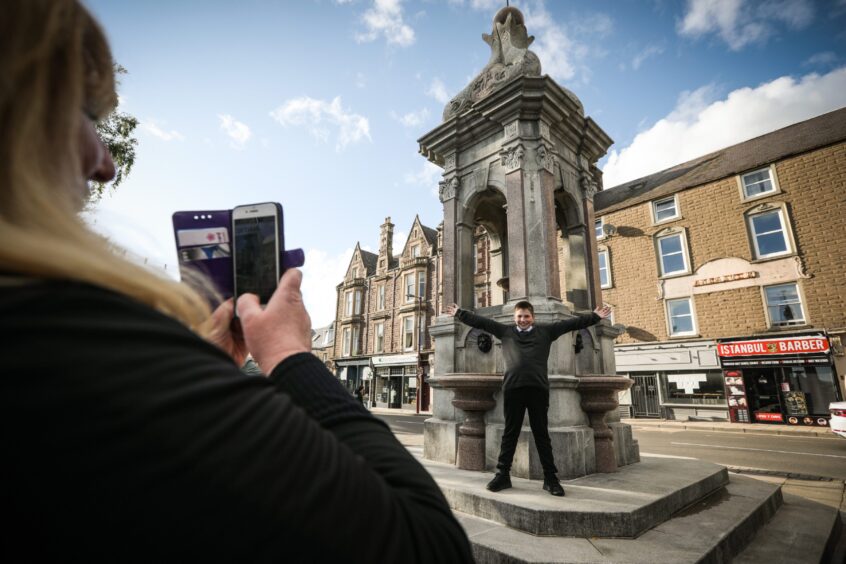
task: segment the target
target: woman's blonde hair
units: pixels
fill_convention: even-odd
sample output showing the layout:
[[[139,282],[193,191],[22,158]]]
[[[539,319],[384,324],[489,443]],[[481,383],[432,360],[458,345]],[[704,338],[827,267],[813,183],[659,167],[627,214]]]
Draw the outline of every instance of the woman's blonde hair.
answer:
[[[105,35],[90,13],[76,0],[2,0],[0,7],[0,271],[41,278],[75,280],[97,285],[125,294],[179,320],[201,333],[210,314],[207,302],[191,288],[120,257],[108,241],[91,230],[79,216],[82,172],[79,153],[80,121],[86,115],[101,120],[117,105],[112,57]]]

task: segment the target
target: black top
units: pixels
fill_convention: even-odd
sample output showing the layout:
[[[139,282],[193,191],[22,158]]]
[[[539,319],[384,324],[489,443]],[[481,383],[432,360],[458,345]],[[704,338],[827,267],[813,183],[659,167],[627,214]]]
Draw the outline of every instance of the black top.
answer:
[[[595,313],[586,314],[548,324],[534,324],[530,331],[520,331],[516,325],[505,325],[488,318],[478,316],[468,311],[459,309],[455,315],[460,321],[468,325],[491,333],[501,341],[505,370],[503,381],[503,389],[513,389],[523,387],[541,387],[549,390],[548,371],[547,364],[552,342],[567,332],[588,327],[599,322],[601,318]]]
[[[2,360],[0,505],[6,517],[0,545],[0,560],[11,561],[13,555],[32,561],[279,561],[446,562],[473,561],[469,543],[434,481],[381,422],[370,415],[310,353],[288,357],[266,378],[244,376],[225,353],[193,334],[180,323],[122,295],[79,283],[35,283],[18,287],[0,287],[0,356]]]

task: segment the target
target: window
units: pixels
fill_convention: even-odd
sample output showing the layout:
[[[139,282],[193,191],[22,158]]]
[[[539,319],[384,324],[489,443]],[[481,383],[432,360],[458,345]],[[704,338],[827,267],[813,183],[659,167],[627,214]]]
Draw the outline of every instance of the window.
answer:
[[[385,310],[385,285],[383,284],[378,286],[377,295],[377,310]]]
[[[360,290],[356,290],[353,292],[354,296],[354,314],[359,315],[362,311],[362,302],[361,304],[362,293]]]
[[[598,239],[604,238],[603,218],[595,219],[595,237]]]
[[[419,245],[413,245],[411,248],[411,254],[412,258],[416,258],[420,256],[420,249]]]
[[[599,270],[600,278],[600,284],[601,288],[611,288],[611,283],[610,270],[608,260],[608,250],[600,250],[598,253]]]
[[[479,240],[475,241],[472,248],[473,250],[473,254],[474,274],[479,273],[482,269],[479,263],[479,258],[481,253],[479,251]]]
[[[776,187],[770,167],[769,167],[741,175],[741,182],[744,198],[745,199],[753,198],[767,194],[776,192]]]
[[[768,317],[771,326],[776,327],[798,325],[804,325],[806,322],[797,283],[790,283],[773,286],[764,287],[765,297]]]
[[[359,346],[359,326],[353,326],[351,333],[351,349],[352,355],[357,355],[360,353]]]
[[[670,336],[676,336],[693,335],[696,333],[694,323],[691,298],[682,298],[667,301],[667,313],[670,331]]]
[[[726,405],[722,372],[718,371],[709,371],[704,373],[669,372],[662,376],[663,393],[666,403],[681,404]]]
[[[415,292],[415,273],[410,273],[405,276],[405,303],[411,302],[414,300]]]
[[[343,329],[342,352],[342,356],[349,356],[351,349],[351,328],[348,327]]]
[[[375,352],[379,353],[383,352],[384,348],[384,323],[378,323],[375,327],[375,342],[374,349],[375,347]]]
[[[655,224],[679,218],[679,215],[676,197],[671,197],[653,202],[653,216]]]
[[[345,308],[344,310],[345,316],[351,316],[353,312],[353,299],[354,301],[353,291],[347,291],[345,294]]]
[[[681,273],[685,273],[688,269],[684,238],[682,233],[674,233],[657,238],[657,243],[659,252],[661,275],[664,276]]]
[[[410,316],[403,319],[403,346],[405,350],[412,350],[414,347],[414,317]]]
[[[426,281],[425,276],[423,272],[418,272],[417,276],[418,280],[418,291],[417,296],[421,298],[425,297]]]
[[[756,258],[765,258],[783,255],[791,252],[782,209],[773,210],[748,215],[748,221]]]
[[[325,334],[324,342],[323,345],[326,346],[330,344],[334,339],[334,328],[329,328]]]
[[[353,267],[351,270],[351,278],[353,278],[354,279],[358,277],[358,269],[357,267]]]

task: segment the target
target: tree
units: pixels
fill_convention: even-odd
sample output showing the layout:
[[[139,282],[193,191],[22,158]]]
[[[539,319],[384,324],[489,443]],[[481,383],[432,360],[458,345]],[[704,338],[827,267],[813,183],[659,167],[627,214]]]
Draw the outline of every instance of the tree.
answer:
[[[115,178],[110,183],[92,182],[91,187],[89,204],[95,203],[101,199],[107,188],[113,190],[123,181],[130,172],[134,163],[136,154],[137,139],[132,135],[139,122],[135,117],[127,113],[119,112],[116,108],[104,119],[97,123],[96,128],[101,138],[108,149],[115,164],[116,172]],[[117,85],[121,84],[118,77],[127,73],[126,69],[115,62],[114,69]]]

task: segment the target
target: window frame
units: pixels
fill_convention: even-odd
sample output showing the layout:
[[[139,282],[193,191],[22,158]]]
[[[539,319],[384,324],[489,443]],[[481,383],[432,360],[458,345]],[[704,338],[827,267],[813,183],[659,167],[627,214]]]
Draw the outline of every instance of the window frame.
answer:
[[[738,187],[740,191],[741,201],[746,202],[764,198],[781,192],[777,178],[774,163],[766,166],[740,173],[737,176]],[[744,180],[744,177],[767,170],[772,189],[759,194],[751,195],[747,193],[747,187]]]
[[[653,236],[658,269],[658,274],[661,279],[687,275],[691,273],[691,264],[687,241],[686,230],[682,229],[675,229],[667,228],[656,233]],[[670,237],[678,236],[680,240],[680,244],[683,263],[683,269],[667,273],[664,269],[664,256],[661,251],[661,240],[670,238]]]
[[[600,288],[604,289],[613,288],[613,283],[610,261],[610,249],[603,247],[597,249],[598,262],[597,266],[600,276]],[[606,282],[604,285],[602,282],[602,274],[603,266],[602,268],[603,256],[605,260]]]
[[[412,315],[402,317],[402,339],[403,351],[413,351],[415,348],[415,326],[416,316]],[[411,340],[410,344],[406,344],[407,336],[410,334]],[[410,331],[407,326],[408,321],[411,321]]]
[[[352,334],[351,327],[344,327],[342,331],[342,357],[347,357],[351,356],[351,332]]]
[[[415,292],[416,288],[416,271],[412,271],[404,274],[404,285],[403,285],[405,292],[404,299],[404,303],[412,303],[416,296]],[[409,292],[409,288],[411,289]]]
[[[353,290],[347,290],[344,295],[344,316],[349,317],[353,315],[354,307],[354,303]]]
[[[789,281],[776,284],[765,285],[761,286],[762,299],[767,325],[769,329],[791,329],[797,327],[807,326],[809,323],[805,302],[805,298],[802,291],[802,288],[798,281]],[[776,324],[774,323],[770,313],[770,305],[767,298],[767,289],[776,288],[783,286],[792,286],[796,287],[795,288],[798,299],[798,303],[802,316],[801,322]]]
[[[596,240],[603,240],[606,236],[604,228],[605,224],[604,217],[600,216],[601,217],[595,218],[594,225],[594,234]],[[597,234],[597,223],[598,225],[599,234]]]
[[[351,356],[356,356],[361,354],[360,347],[360,327],[357,325],[353,325],[351,333]]]
[[[675,195],[651,201],[650,203],[650,207],[652,214],[653,225],[657,225],[674,221],[681,218],[681,216],[678,198],[678,194],[673,194]],[[658,217],[658,212],[657,208],[658,204],[664,203],[671,200],[672,200],[674,213],[671,217],[660,219]]]
[[[681,296],[683,297],[669,299],[665,299],[665,313],[667,325],[667,335],[671,338],[676,338],[698,336],[698,327],[693,300],[693,296]],[[673,333],[672,327],[673,327],[670,305],[673,302],[680,302],[684,301],[688,302],[690,321],[691,319],[691,330],[689,331],[679,332]]]
[[[377,310],[381,311],[385,309],[386,305],[385,297],[386,291],[386,284],[380,284],[377,288]]]
[[[753,261],[774,259],[789,256],[795,253],[795,249],[792,231],[785,208],[784,204],[772,205],[765,205],[757,206],[746,211],[744,215],[748,235],[751,247]],[[760,251],[757,236],[753,224],[753,218],[759,216],[774,213],[778,216],[781,226],[781,231],[785,245],[785,250],[764,255]]]
[[[384,322],[377,322],[374,327],[374,353],[384,353]]]

